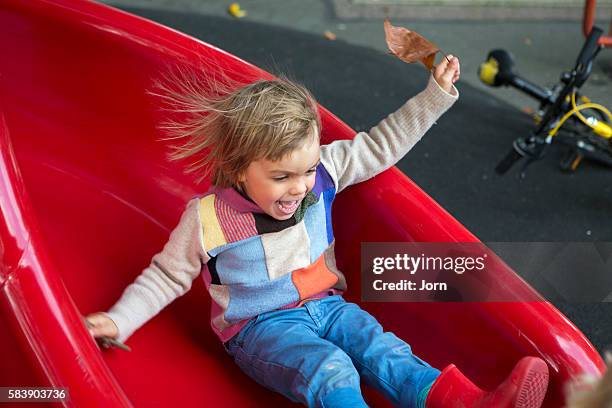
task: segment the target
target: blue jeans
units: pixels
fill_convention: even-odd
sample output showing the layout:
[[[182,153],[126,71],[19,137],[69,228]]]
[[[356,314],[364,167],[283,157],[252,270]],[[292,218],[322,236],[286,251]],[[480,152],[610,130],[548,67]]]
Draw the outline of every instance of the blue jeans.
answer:
[[[385,332],[375,318],[355,304],[346,302],[340,294],[306,302],[302,307],[266,312],[250,320],[235,337],[226,343],[226,349],[243,371],[260,384],[285,396],[295,402],[300,402],[310,407],[367,407],[360,390],[360,377],[368,384],[379,391],[397,407],[416,407],[420,391],[421,400],[429,385],[439,376],[440,372],[413,354],[409,345],[390,332]]]

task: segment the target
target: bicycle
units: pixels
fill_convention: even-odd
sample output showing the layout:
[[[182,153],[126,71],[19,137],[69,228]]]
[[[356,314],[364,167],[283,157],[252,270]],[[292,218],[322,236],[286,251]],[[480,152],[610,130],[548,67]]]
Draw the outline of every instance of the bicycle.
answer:
[[[538,100],[541,104],[533,116],[537,126],[528,136],[515,139],[511,150],[498,164],[494,170],[499,174],[505,174],[518,160],[525,159],[519,177],[524,178],[527,167],[534,162],[543,158],[552,143],[560,143],[568,147],[567,155],[561,160],[560,166],[563,171],[574,172],[582,160],[587,159],[612,167],[612,114],[606,107],[592,102],[585,96],[580,94],[579,90],[591,73],[594,59],[604,47],[601,29],[593,26],[579,54],[573,70],[562,73],[559,83],[551,89],[542,87],[518,75],[514,70],[514,59],[511,53],[502,49],[493,50],[488,54],[487,59],[479,68],[479,78],[486,84],[494,87],[511,86]]]

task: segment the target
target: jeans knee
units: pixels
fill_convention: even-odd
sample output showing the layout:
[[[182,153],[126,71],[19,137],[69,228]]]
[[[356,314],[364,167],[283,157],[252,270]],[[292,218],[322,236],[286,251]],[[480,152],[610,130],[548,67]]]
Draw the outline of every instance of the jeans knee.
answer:
[[[330,353],[325,359],[320,361],[318,368],[310,380],[309,387],[312,390],[314,399],[320,403],[315,406],[323,406],[322,402],[327,396],[339,389],[348,389],[357,390],[360,396],[360,377],[358,372],[351,360],[343,351],[338,350]]]

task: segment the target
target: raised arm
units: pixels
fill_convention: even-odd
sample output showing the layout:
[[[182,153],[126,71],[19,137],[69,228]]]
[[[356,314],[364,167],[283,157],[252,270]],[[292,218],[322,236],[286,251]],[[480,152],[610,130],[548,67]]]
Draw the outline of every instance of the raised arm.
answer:
[[[453,85],[450,94],[442,89],[431,75],[427,86],[423,91],[409,100],[395,112],[391,114],[368,132],[360,132],[351,140],[338,140],[321,147],[321,159],[326,168],[337,182],[337,188],[338,192],[349,186],[366,180],[373,177],[394,165],[415,145],[440,116],[450,108],[458,98],[458,91]]]
[[[187,205],[176,228],[171,233],[168,241],[161,252],[153,256],[151,263],[124,291],[121,297],[106,314],[115,322],[119,331],[118,340],[123,342],[145,323],[157,314],[166,306],[178,297],[184,294],[191,288],[192,282],[199,274],[203,263],[207,262],[209,258],[203,246],[203,234],[199,218],[199,199],[193,199]]]

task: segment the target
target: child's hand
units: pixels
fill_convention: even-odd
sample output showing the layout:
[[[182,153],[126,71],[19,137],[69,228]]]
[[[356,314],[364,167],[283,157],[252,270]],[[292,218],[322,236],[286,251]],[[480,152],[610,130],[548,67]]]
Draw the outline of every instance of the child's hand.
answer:
[[[443,58],[441,62],[434,68],[434,72],[433,74],[434,78],[440,86],[443,89],[447,92],[450,93],[452,89],[452,85],[459,79],[460,75],[460,68],[459,59],[449,54],[447,58]]]
[[[104,337],[105,336],[114,339],[118,336],[118,329],[114,321],[102,313],[94,313],[87,316],[86,319],[90,333],[94,338]]]

